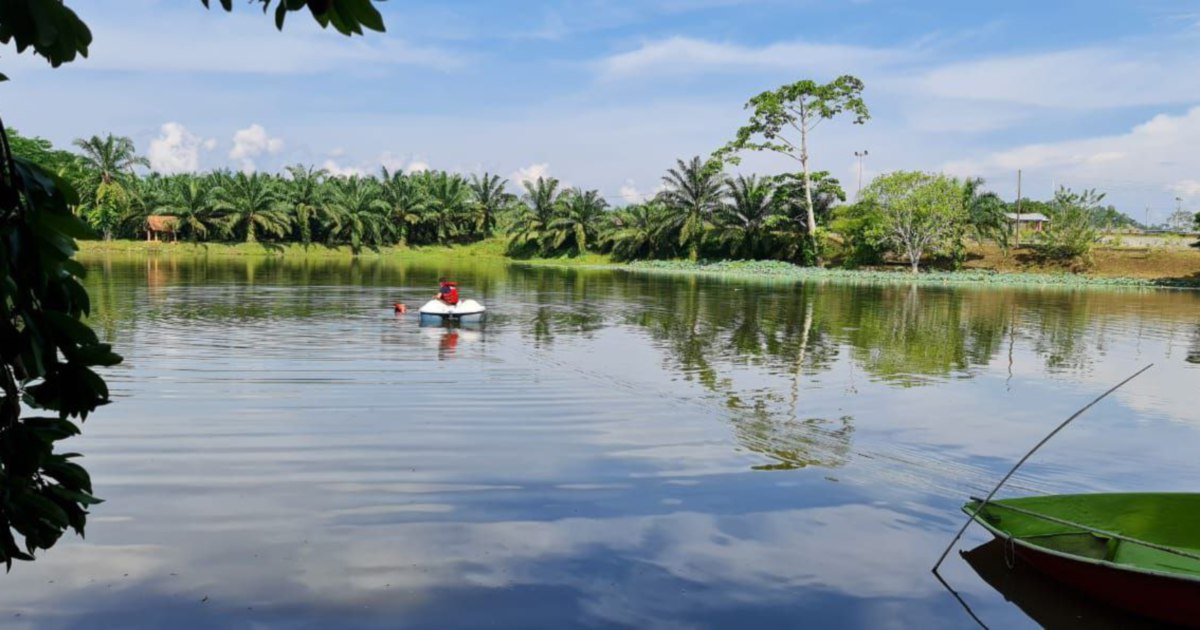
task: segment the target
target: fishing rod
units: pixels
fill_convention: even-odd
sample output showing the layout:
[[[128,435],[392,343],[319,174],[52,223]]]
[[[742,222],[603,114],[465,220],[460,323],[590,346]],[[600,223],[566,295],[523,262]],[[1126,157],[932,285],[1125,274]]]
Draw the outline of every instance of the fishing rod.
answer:
[[[1007,473],[983,500],[979,502],[978,506],[966,521],[943,552],[933,567],[932,571],[936,576],[940,566],[970,525],[979,515],[999,490],[1025,462],[1045,444],[1073,421],[1093,406],[1132,380],[1151,368],[1155,364],[1151,363],[1147,365],[1101,394],[1062,422],[1023,456]]]

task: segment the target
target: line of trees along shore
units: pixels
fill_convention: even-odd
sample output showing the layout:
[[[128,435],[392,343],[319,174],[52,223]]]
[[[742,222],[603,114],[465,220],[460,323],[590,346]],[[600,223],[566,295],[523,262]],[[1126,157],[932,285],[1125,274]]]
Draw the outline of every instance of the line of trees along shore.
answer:
[[[725,174],[719,161],[697,157],[679,161],[664,175],[660,192],[644,202],[612,208],[598,191],[565,187],[552,176],[521,182],[522,194],[513,194],[509,180],[493,174],[468,175],[439,171],[338,176],[310,166],[295,165],[278,174],[217,171],[171,175],[135,173],[134,167],[146,165],[128,138],[109,136],[77,140],[78,153],[56,149],[45,140],[14,135],[13,150],[68,178],[82,192],[78,211],[103,238],[145,239],[149,216],[171,216],[179,239],[197,242],[224,241],[348,245],[356,251],[383,246],[467,243],[504,235],[513,256],[562,256],[590,252],[607,253],[619,260],[675,258],[742,259],[778,259],[805,264],[824,257],[850,266],[875,264],[894,256],[917,267],[931,256],[961,262],[971,242],[992,242],[1007,250],[1014,234],[1006,214],[1017,211],[1015,205],[982,190],[983,179],[961,180],[938,174],[899,172],[880,176],[865,187],[858,203],[847,204],[841,183],[822,170],[810,173],[810,187],[798,173],[770,176]],[[1102,195],[1064,191],[1048,202],[1022,200],[1022,212],[1047,214],[1053,221],[1039,243],[1065,257],[1083,256],[1102,228],[1133,224],[1127,216],[1099,204]],[[811,198],[816,231],[809,231],[807,200]],[[1054,220],[1072,222],[1071,229],[1055,229]]]
[[[103,238],[140,238],[148,233],[149,217],[174,217],[155,222],[177,237],[193,241],[295,242],[305,244],[349,245],[354,252],[384,246],[466,243],[504,234],[512,256],[562,256],[592,252],[607,253],[619,260],[666,258],[773,259],[817,265],[832,260],[850,266],[877,264],[890,259],[907,261],[915,273],[923,262],[935,257],[955,265],[965,261],[968,243],[993,242],[1007,252],[1014,233],[1008,213],[1036,211],[1049,216],[1048,228],[1036,235],[1040,251],[1050,258],[1087,260],[1102,228],[1134,224],[1111,206],[1101,207],[1102,194],[1061,189],[1051,201],[1010,204],[983,188],[984,181],[916,171],[888,173],[875,178],[851,205],[838,179],[812,168],[813,146],[808,134],[820,123],[840,116],[860,125],[869,119],[859,79],[844,75],[827,84],[801,81],[759,94],[748,101],[749,119],[731,141],[708,156],[679,160],[665,172],[659,192],[647,201],[613,209],[599,191],[565,186],[551,176],[520,182],[520,194],[510,193],[510,181],[494,174],[469,175],[440,171],[341,176],[300,164],[277,174],[218,171],[172,175],[140,174],[134,169],[150,167],[130,139],[111,135],[75,140],[79,154],[61,150],[42,139],[13,136],[13,150],[71,181],[80,193],[79,212]],[[767,152],[790,158],[801,168],[798,172],[766,176],[726,173],[746,152]]]

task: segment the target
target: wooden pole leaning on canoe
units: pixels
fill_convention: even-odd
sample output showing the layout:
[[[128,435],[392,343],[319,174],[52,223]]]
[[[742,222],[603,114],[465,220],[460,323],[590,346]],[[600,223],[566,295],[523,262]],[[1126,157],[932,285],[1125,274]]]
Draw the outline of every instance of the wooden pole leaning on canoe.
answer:
[[[1000,489],[1027,460],[1045,444],[1073,421],[1093,406],[1132,380],[1151,368],[1154,364],[1150,363],[1100,395],[1062,422],[1031,449],[1012,467],[982,501],[959,530],[933,567],[932,572],[937,573],[938,569],[970,525],[978,516]]]

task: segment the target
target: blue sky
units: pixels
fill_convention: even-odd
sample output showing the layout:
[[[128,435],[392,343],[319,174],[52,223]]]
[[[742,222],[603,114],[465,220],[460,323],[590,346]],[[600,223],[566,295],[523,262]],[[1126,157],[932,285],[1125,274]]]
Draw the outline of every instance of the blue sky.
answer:
[[[224,166],[272,171],[299,160],[344,172],[426,168],[496,172],[515,180],[544,173],[600,192],[616,203],[651,194],[675,158],[708,153],[723,144],[744,119],[743,104],[754,93],[802,78],[826,81],[846,72],[863,77],[873,117],[866,125],[832,124],[819,129],[813,150],[816,167],[832,171],[853,192],[856,174],[855,150],[868,150],[867,176],[901,168],[984,176],[991,187],[1011,198],[1019,168],[1030,196],[1046,197],[1056,184],[1098,188],[1139,220],[1148,206],[1160,220],[1182,197],[1187,208],[1200,202],[1200,0],[963,2],[882,0],[666,0],[392,1],[382,4],[389,32],[351,40],[318,29],[303,15],[294,15],[284,33],[276,33],[270,19],[248,5],[227,16],[186,0],[122,0],[119,13],[111,0],[68,0],[94,29],[91,58],[54,71],[38,59],[4,50],[0,66],[13,80],[0,86],[6,124],[66,145],[72,138],[110,131],[131,136],[160,169],[171,171]],[[742,169],[775,173],[790,166],[773,158],[747,159]]]

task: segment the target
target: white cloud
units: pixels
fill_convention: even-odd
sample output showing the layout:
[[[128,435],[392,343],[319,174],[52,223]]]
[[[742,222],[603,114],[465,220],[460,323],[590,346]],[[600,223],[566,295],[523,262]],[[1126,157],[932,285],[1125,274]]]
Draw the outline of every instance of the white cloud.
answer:
[[[627,203],[632,204],[641,202],[644,197],[643,193],[639,192],[637,188],[633,184],[633,180],[626,180],[625,184],[620,187],[619,194],[623,201]]]
[[[261,125],[253,124],[249,127],[235,131],[233,138],[233,147],[229,153],[229,158],[241,161],[241,167],[244,171],[251,172],[255,170],[256,166],[253,158],[265,154],[278,154],[284,149],[284,143],[281,138],[271,137]]]
[[[1181,115],[1160,114],[1122,134],[1052,143],[1032,144],[996,152],[982,158],[954,161],[944,164],[944,171],[963,176],[1009,174],[1021,169],[1066,186],[1078,188],[1094,188],[1109,192],[1138,192],[1164,205],[1168,191],[1189,196],[1200,194],[1200,183],[1195,180],[1195,147],[1200,145],[1200,107],[1195,107]]]
[[[901,78],[897,83],[908,84],[928,95],[972,101],[990,101],[1042,107],[1076,110],[1195,102],[1200,99],[1200,82],[1179,79],[1200,75],[1200,55],[1194,50],[1155,50],[1155,46],[1138,44],[1122,47],[1090,47],[1024,55],[1003,56],[948,64],[928,71],[915,79]]]
[[[162,9],[143,19],[113,20],[104,4],[85,6],[76,9],[88,23],[95,39],[87,58],[75,61],[70,66],[83,70],[146,72],[265,74],[316,74],[341,69],[357,69],[379,65],[423,67],[446,71],[461,67],[465,60],[454,52],[434,47],[413,45],[392,36],[357,38],[339,37],[316,27],[310,20],[293,19],[284,31],[277,33],[270,21],[252,11],[227,14],[217,11],[205,16],[189,6],[184,10]],[[10,60],[22,69],[37,72],[52,72],[44,60],[25,53]]]
[[[402,172],[409,175],[432,170],[427,160],[410,155],[406,156],[397,154],[391,151],[384,151],[378,155],[374,162],[374,166],[381,166],[389,171],[389,173],[395,173]]]
[[[192,133],[178,122],[167,122],[160,127],[160,135],[151,141],[147,155],[153,170],[163,173],[195,172],[199,167],[199,154],[201,149],[212,150],[216,143],[215,139],[204,139]]]
[[[354,175],[361,176],[367,174],[364,170],[358,166],[344,165],[339,164],[333,159],[327,159],[322,163],[321,168],[327,171],[330,175],[338,177],[346,177]]]
[[[1184,198],[1200,197],[1200,180],[1194,179],[1183,179],[1167,187],[1176,194]]]
[[[632,179],[627,179],[619,189],[618,193],[623,202],[630,204],[641,203],[653,197],[664,189],[664,185],[660,183],[652,191],[642,191],[636,186],[636,182]]]
[[[643,76],[684,75],[717,71],[758,70],[823,71],[838,68],[837,72],[856,71],[901,60],[909,54],[903,51],[841,45],[800,42],[784,42],[758,47],[716,42],[684,37],[675,37],[664,40],[646,43],[634,50],[606,57],[597,64],[601,78],[609,80]]]
[[[389,173],[402,172],[408,161],[405,157],[397,155],[390,151],[385,151],[378,156],[378,161],[381,166],[389,171]]]
[[[549,163],[536,163],[520,168],[509,176],[509,180],[518,186],[522,185],[526,182],[531,182],[535,181],[540,177],[549,177]]]

